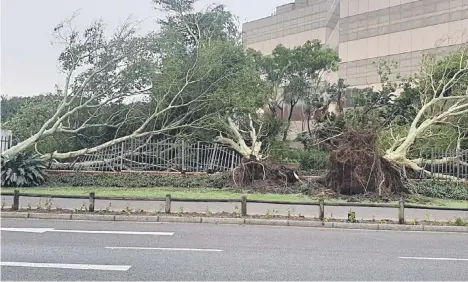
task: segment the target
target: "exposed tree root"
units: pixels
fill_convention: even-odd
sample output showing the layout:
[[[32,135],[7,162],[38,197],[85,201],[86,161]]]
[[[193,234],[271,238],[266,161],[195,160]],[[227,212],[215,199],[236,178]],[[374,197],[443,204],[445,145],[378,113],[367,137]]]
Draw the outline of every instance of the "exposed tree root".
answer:
[[[376,148],[377,134],[372,130],[357,130],[349,129],[337,139],[336,145],[330,153],[330,169],[325,179],[327,186],[339,193],[349,195],[372,193],[376,193],[380,196],[388,195],[401,192],[406,192],[404,168],[393,163],[379,155]]]
[[[245,187],[254,186],[252,187],[261,186],[282,187],[287,188],[301,181],[296,171],[292,169],[267,163],[264,163],[256,159],[252,154],[249,158],[244,158],[239,166],[232,172],[232,179],[235,185]]]

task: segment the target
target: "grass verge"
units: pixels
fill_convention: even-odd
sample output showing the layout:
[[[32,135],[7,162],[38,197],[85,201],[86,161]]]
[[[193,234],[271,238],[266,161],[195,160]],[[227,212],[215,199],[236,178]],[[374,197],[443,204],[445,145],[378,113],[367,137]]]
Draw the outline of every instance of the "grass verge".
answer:
[[[17,189],[24,193],[30,193],[59,195],[75,195],[80,196],[87,195],[91,192],[95,192],[97,196],[134,197],[164,197],[168,194],[176,198],[202,198],[217,199],[240,198],[245,191],[236,191],[225,189],[199,188],[172,188],[168,187],[162,188],[157,187],[153,188],[146,187],[142,188],[103,187],[75,187],[55,186],[53,187],[12,188],[2,188],[1,192],[12,192]],[[309,196],[301,194],[277,194],[269,193],[265,194],[259,193],[248,193],[248,199],[271,200],[296,201],[318,201],[318,196]],[[419,196],[411,196],[407,201],[411,203],[426,205],[454,207],[468,207],[468,201],[439,199]],[[330,202],[346,202],[348,198],[344,197],[336,198],[329,197],[324,200]],[[363,199],[361,202],[370,202],[372,201]]]

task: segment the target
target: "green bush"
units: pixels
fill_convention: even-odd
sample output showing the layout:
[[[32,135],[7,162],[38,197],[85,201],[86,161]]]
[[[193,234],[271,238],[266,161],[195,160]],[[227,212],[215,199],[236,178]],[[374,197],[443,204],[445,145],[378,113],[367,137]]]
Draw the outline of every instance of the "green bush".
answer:
[[[292,148],[285,142],[275,142],[272,147],[270,154],[270,158],[274,161],[278,163],[299,163],[299,161],[303,152],[303,150],[296,148]]]
[[[77,173],[70,173],[50,174],[50,175],[46,184],[50,186],[84,186],[113,187],[165,187],[188,188],[198,187],[207,188],[222,188],[230,186],[230,182],[229,175],[224,173],[203,175],[168,175],[144,173],[126,173],[118,174],[106,173],[92,174],[75,172]]]
[[[412,183],[413,189],[416,193],[425,196],[435,198],[447,199],[460,200],[468,200],[468,185],[466,184],[446,181],[420,181]]]
[[[299,161],[301,170],[324,170],[328,168],[329,166],[329,153],[325,151],[316,149],[308,149],[310,150],[303,151]]]
[[[282,163],[300,163],[300,169],[304,171],[312,171],[323,170],[328,169],[329,165],[329,152],[315,148],[306,149],[306,150],[288,147],[286,143],[279,143],[272,149],[271,158],[277,162]]]
[[[29,152],[22,152],[17,154],[11,159],[6,159],[2,157],[1,162],[1,186],[6,187],[25,187],[38,186],[45,182],[46,176],[44,172],[45,167],[43,162],[38,154],[33,154]]]

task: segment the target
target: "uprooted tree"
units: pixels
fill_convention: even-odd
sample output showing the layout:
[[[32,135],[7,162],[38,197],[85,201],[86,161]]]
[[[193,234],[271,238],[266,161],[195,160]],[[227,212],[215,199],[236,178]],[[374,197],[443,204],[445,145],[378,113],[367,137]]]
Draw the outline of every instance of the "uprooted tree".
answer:
[[[407,182],[407,178],[424,175],[433,178],[442,178],[460,181],[467,180],[451,175],[428,171],[427,166],[444,164],[449,165],[468,166],[467,160],[462,158],[463,152],[467,150],[468,114],[468,49],[466,45],[445,57],[428,55],[423,57],[420,72],[398,83],[390,80],[389,67],[378,68],[382,81],[382,90],[364,89],[356,99],[358,106],[345,114],[345,131],[334,139],[330,157],[331,167],[326,178],[327,186],[346,194],[358,194],[375,192],[380,195],[406,191],[411,185]],[[421,156],[425,144],[432,146],[445,147],[449,150],[453,150],[456,154],[438,159]],[[399,95],[394,95],[398,88],[402,91]]]
[[[220,132],[215,141],[226,145],[237,152],[242,155],[242,160],[240,165],[233,172],[233,180],[235,184],[250,185],[259,182],[262,186],[267,185],[274,189],[281,189],[276,191],[284,191],[292,184],[301,181],[296,171],[286,167],[268,162],[268,150],[269,145],[278,134],[277,120],[273,117],[264,114],[262,110],[258,110],[256,114],[237,114],[235,119],[229,115],[224,123],[224,128],[220,127]]]
[[[468,45],[465,44],[455,52],[441,59],[432,54],[424,56],[420,73],[410,80],[411,87],[417,90],[420,100],[415,116],[411,122],[407,131],[402,134],[397,134],[393,139],[393,144],[386,151],[383,157],[391,162],[402,165],[418,172],[422,172],[430,177],[441,178],[448,178],[459,181],[456,177],[430,172],[423,167],[427,164],[458,163],[464,166],[468,166],[466,160],[461,160],[461,151],[468,149],[461,146],[467,137],[468,123]],[[454,129],[458,133],[453,140],[457,153],[457,155],[434,160],[426,160],[419,158],[409,159],[410,151],[417,141],[441,138],[435,131],[441,126]]]

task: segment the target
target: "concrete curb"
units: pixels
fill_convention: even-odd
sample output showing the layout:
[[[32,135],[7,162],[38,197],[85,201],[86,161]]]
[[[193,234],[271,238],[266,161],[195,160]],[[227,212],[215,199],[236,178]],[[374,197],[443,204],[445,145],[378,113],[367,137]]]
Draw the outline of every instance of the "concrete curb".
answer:
[[[25,212],[1,212],[0,217],[3,218],[27,218],[29,217],[29,213]]]
[[[87,214],[72,214],[71,219],[74,220],[84,220],[103,221],[115,221],[115,215],[105,215]]]
[[[202,218],[200,217],[186,217],[168,216],[159,216],[159,222],[179,223],[202,223]]]
[[[155,215],[156,216],[135,216],[119,215],[115,215],[115,221],[128,221],[147,222],[158,222],[159,220],[159,216]]]
[[[21,218],[44,219],[77,220],[108,221],[152,222],[183,223],[229,224],[246,225],[290,226],[295,227],[315,227],[326,228],[349,229],[376,230],[411,231],[446,232],[455,232],[468,233],[468,226],[442,226],[420,225],[375,224],[365,223],[329,222],[323,222],[306,220],[268,219],[244,218],[201,217],[183,217],[162,215],[160,216],[113,215],[83,214],[71,214],[67,213],[61,214],[54,213],[14,212],[1,212],[0,218]]]
[[[211,217],[202,217],[202,223],[221,224],[238,224],[238,225],[246,223],[244,218],[229,218]]]
[[[72,219],[72,214],[56,214],[52,213],[48,214],[40,213],[29,213],[29,214],[28,218],[39,219],[53,219],[68,220]]]

